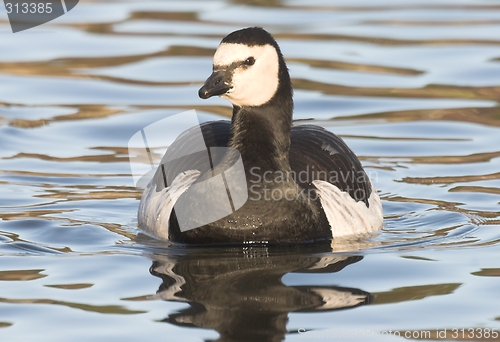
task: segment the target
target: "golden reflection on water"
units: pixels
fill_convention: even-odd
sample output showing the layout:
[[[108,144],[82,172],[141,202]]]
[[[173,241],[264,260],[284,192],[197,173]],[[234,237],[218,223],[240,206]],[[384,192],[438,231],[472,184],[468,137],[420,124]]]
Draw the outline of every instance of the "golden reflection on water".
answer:
[[[0,271],[0,281],[28,281],[43,278],[47,276],[48,275],[43,274],[39,274],[44,271],[46,270],[40,269],[35,269],[33,270],[20,270],[4,271]]]
[[[123,307],[111,305],[102,306],[92,305],[80,303],[67,302],[48,299],[12,299],[4,298],[0,297],[0,303],[19,304],[41,304],[48,305],[63,306],[78,309],[85,311],[106,314],[122,315],[137,314],[145,313],[141,311],[135,311],[129,310]]]
[[[384,292],[374,293],[375,298],[373,304],[382,304],[397,303],[407,301],[423,299],[430,296],[434,296],[445,295],[453,293],[461,284],[457,283],[451,283],[449,284],[436,284],[430,285],[414,286],[402,288],[395,288],[388,292]]]
[[[87,288],[94,286],[94,284],[58,284],[56,285],[44,285],[47,287],[62,289],[73,290],[77,290]]]
[[[448,85],[427,85],[421,88],[363,88],[323,83],[304,79],[292,79],[295,89],[300,89],[320,91],[325,94],[336,95],[361,96],[393,97],[396,98],[428,98],[426,99],[443,98],[478,99],[497,101],[500,96],[500,86],[490,87],[468,87]],[[498,109],[494,115],[498,116]]]
[[[58,115],[50,118],[44,119],[33,120],[25,119],[19,119],[15,118],[9,121],[9,125],[12,126],[22,128],[31,128],[38,127],[50,124],[52,122],[79,120],[94,119],[103,118],[114,115],[122,113],[122,111],[115,109],[108,108],[104,105],[80,105],[76,106],[67,107],[72,109],[76,112],[72,114]]]
[[[100,68],[118,66],[135,63],[153,58],[175,56],[212,56],[216,49],[209,49],[193,46],[170,46],[167,50],[148,54],[128,56],[99,57],[87,58],[61,58],[47,61],[33,62],[0,62],[0,72],[7,74],[38,76],[63,77],[69,77],[77,79],[81,78],[86,79],[95,79],[126,84],[149,85],[168,85],[173,86],[187,84],[191,84],[188,82],[153,82],[142,80],[133,80],[106,76],[92,75],[85,72],[79,72],[79,69],[83,69]],[[200,81],[204,78],[200,75]]]

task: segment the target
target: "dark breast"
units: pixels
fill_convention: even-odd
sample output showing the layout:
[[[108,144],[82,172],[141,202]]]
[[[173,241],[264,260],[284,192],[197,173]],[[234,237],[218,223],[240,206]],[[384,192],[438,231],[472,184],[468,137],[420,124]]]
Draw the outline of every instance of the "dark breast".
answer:
[[[295,243],[331,237],[331,231],[322,210],[316,217],[312,217],[311,210],[298,203],[263,201],[255,203],[249,200],[245,205],[231,215],[209,225],[183,232],[180,231],[174,209],[170,219],[170,238],[175,242],[194,244],[204,244],[239,243],[247,241],[266,241],[278,243]],[[291,134],[290,163],[294,179],[309,195],[315,191],[312,181],[321,180],[329,182],[346,192],[357,201],[362,201],[368,205],[368,198],[371,193],[370,183],[358,159],[340,138],[323,128],[311,125],[292,126]],[[197,169],[203,174],[212,170],[224,157],[223,149],[212,150],[208,157],[206,151],[188,152],[199,150],[199,129],[192,128],[179,136],[177,140],[169,147],[153,179],[159,191],[168,186],[178,173],[183,171]],[[227,147],[230,139],[230,121],[216,121],[202,124],[200,128],[207,147]],[[318,207],[317,197],[311,203]]]

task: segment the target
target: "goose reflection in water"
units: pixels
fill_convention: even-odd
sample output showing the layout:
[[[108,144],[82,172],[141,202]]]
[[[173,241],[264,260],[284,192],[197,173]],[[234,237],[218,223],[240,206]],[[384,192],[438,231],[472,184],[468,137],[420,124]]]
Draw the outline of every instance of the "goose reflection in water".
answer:
[[[371,303],[373,298],[371,294],[360,289],[332,286],[317,286],[313,285],[289,286],[282,283],[282,277],[288,273],[337,273],[350,264],[360,261],[362,257],[327,253],[323,250],[306,250],[302,247],[272,249],[267,247],[251,247],[244,249],[230,249],[216,250],[212,249],[192,250],[182,255],[155,255],[150,272],[163,280],[155,298],[189,303],[190,307],[167,317],[164,321],[180,326],[197,327],[217,330],[220,335],[219,341],[282,341],[285,337],[288,314],[292,312],[317,312],[352,308]]]

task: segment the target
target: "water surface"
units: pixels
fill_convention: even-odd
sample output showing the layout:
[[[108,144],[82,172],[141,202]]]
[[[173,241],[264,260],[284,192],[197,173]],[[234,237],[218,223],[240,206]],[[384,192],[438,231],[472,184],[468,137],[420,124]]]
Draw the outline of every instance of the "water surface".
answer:
[[[361,339],[373,341],[399,339],[499,341],[500,325],[500,106],[500,1],[460,0],[415,1],[387,0],[326,1],[322,0],[232,1],[81,1],[75,9],[52,23],[12,35],[4,8],[0,5],[0,334],[1,341],[135,341],[145,339],[175,341],[297,341],[306,338],[319,341]],[[199,100],[197,90],[211,71],[211,57],[222,37],[233,30],[250,25],[262,25],[276,36],[288,63],[295,90],[295,119],[309,120],[339,134],[359,156],[382,198],[385,215],[384,230],[375,236],[338,240],[331,245],[290,248],[180,248],[143,236],[137,228],[136,213],[142,190],[135,188],[129,165],[128,141],[139,129],[173,114],[195,108],[202,120],[229,119],[231,106],[222,99]],[[176,137],[165,134],[167,143]]]

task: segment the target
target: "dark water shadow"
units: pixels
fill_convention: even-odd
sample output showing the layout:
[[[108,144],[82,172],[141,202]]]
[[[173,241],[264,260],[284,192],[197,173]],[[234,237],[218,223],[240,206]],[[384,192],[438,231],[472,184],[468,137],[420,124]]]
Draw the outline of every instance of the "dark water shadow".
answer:
[[[256,247],[215,249],[200,249],[174,254],[152,255],[153,263],[150,269],[151,274],[164,280],[156,294],[157,299],[189,303],[189,308],[167,316],[163,321],[180,326],[214,329],[221,335],[217,341],[282,341],[288,332],[286,328],[289,312],[315,312],[347,309],[369,304],[373,301],[373,295],[360,289],[335,286],[313,285],[311,279],[311,285],[287,286],[282,281],[282,277],[289,273],[337,273],[349,265],[360,261],[364,257],[356,255],[332,254],[329,246],[321,247],[295,246],[283,248]],[[303,277],[306,282],[308,277]]]

